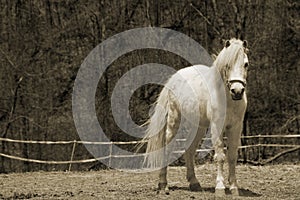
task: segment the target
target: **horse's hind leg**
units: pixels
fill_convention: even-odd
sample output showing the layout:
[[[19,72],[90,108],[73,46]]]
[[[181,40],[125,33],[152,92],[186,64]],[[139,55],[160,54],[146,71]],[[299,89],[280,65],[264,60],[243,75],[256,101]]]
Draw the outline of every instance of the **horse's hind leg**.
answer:
[[[159,174],[158,193],[161,190],[165,190],[166,193],[170,192],[169,191],[167,184],[167,166],[162,168],[161,167]]]
[[[194,167],[194,163],[195,153],[198,146],[206,130],[207,129],[201,128],[199,128],[198,132],[190,146],[185,153],[185,158],[187,170],[187,175],[186,177],[189,183],[189,187],[191,191],[200,191],[201,189],[201,187],[195,175]]]
[[[228,151],[227,151],[229,170],[229,178],[228,178],[230,186],[230,190],[232,194],[233,195],[238,196],[239,194],[237,182],[236,177],[236,173],[235,171],[237,159],[238,147],[240,143],[240,139],[242,128],[242,123],[241,123],[227,130],[226,131],[228,138]]]
[[[178,129],[180,122],[180,112],[175,102],[176,101],[170,101],[169,104],[169,109],[168,113],[166,129],[165,140],[165,145],[166,145],[173,139],[176,134],[176,132]],[[167,148],[165,150],[165,154],[163,157],[165,163],[162,169],[160,169],[159,178],[158,190],[165,190],[165,191],[168,195],[169,191],[167,184],[167,173],[168,159],[169,155],[170,157],[171,149]]]

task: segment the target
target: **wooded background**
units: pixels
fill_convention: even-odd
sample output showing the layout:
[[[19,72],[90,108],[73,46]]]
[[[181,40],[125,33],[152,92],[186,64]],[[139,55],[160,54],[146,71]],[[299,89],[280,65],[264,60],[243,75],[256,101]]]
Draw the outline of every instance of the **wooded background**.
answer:
[[[54,141],[67,140],[79,140],[72,117],[72,89],[77,72],[84,59],[92,49],[106,39],[118,33],[137,27],[162,27],[182,32],[197,41],[212,54],[216,54],[223,46],[223,40],[235,37],[248,40],[250,51],[249,56],[250,64],[248,78],[248,100],[249,104],[246,119],[244,135],[271,134],[299,134],[300,128],[299,68],[300,20],[299,16],[300,2],[296,0],[200,0],[145,0],[117,1],[101,0],[97,1],[87,0],[46,0],[42,1],[28,0],[0,0],[0,137],[13,139]],[[126,54],[114,62],[108,69],[98,84],[96,105],[99,121],[105,132],[113,141],[130,140],[114,123],[110,108],[110,95],[118,79],[130,69],[138,65],[152,62],[164,64],[180,69],[190,64],[174,54],[157,50],[140,50]],[[27,144],[0,142],[0,151],[9,155],[46,160],[68,160],[73,146]],[[150,106],[155,100],[161,88],[154,85],[146,85],[135,92],[130,103],[131,114],[136,123],[141,124],[147,119]],[[46,165],[17,161],[0,157],[0,172],[64,169],[67,166]],[[75,158],[80,159],[91,157],[83,146],[77,146]],[[299,139],[280,139],[281,143],[300,144]],[[299,159],[300,153],[298,152],[289,157],[290,162]],[[265,149],[265,157],[278,150]],[[86,169],[86,165],[75,165],[75,169]],[[250,156],[253,160],[257,159],[257,155],[255,151]],[[243,142],[248,144],[258,142],[248,140]],[[264,142],[272,142],[277,139],[270,139]]]

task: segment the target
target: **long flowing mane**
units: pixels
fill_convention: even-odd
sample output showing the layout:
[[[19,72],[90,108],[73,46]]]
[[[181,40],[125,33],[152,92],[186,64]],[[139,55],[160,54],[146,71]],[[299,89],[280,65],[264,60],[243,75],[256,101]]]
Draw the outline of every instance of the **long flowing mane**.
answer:
[[[239,58],[240,55],[243,55],[244,50],[243,43],[242,41],[234,38],[229,41],[230,43],[231,44],[227,47],[224,47],[219,54],[213,64],[213,65],[217,67],[221,74],[224,81],[227,79],[227,75],[226,72],[231,69],[229,68],[232,66],[236,63]]]

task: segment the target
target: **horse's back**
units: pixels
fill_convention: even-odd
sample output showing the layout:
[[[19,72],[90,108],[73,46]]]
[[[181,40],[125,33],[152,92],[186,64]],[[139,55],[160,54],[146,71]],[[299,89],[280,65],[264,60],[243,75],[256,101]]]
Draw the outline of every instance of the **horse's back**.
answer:
[[[186,78],[194,78],[200,76],[198,75],[209,73],[209,70],[210,68],[204,65],[194,65],[192,66],[180,69],[177,73]]]

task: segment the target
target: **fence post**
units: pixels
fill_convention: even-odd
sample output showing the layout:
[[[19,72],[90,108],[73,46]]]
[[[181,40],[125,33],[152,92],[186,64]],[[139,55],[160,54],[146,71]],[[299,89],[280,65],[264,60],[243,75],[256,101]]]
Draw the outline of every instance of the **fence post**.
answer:
[[[258,136],[258,152],[259,150],[258,157],[259,155],[258,160],[258,164],[261,165],[262,164],[261,159],[262,161],[261,154],[261,144],[262,144],[261,140],[262,138],[260,133]]]
[[[73,142],[73,146],[70,160],[72,162],[70,162],[68,171],[70,172],[71,171],[72,163],[75,151],[77,141],[75,139]]]
[[[108,167],[111,168],[111,164],[112,154],[113,142],[111,142],[109,148],[109,160]]]
[[[243,136],[247,136],[248,134],[248,112],[246,111],[243,122],[243,127],[242,134]],[[246,163],[247,161],[247,153],[246,148],[242,148],[242,152],[243,162]],[[241,140],[241,144],[242,146],[247,145],[248,145],[248,141],[243,138]]]

